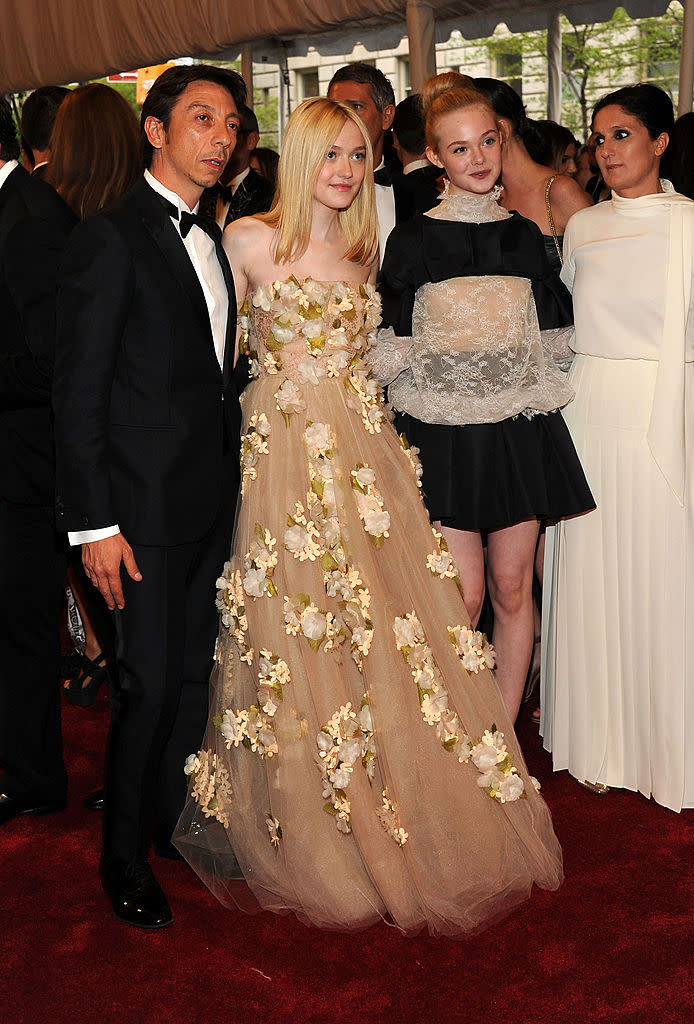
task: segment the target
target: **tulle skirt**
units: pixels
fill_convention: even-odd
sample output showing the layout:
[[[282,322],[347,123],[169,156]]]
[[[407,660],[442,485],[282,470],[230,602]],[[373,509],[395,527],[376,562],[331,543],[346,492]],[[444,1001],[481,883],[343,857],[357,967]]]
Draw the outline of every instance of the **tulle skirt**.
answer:
[[[267,451],[259,456],[240,505],[231,561],[225,576],[237,586],[220,629],[207,732],[197,758],[188,759],[192,790],[174,838],[180,850],[223,904],[292,912],[309,925],[344,930],[363,928],[382,918],[410,934],[422,929],[450,935],[473,931],[508,912],[528,895],[534,883],[552,890],[562,882],[561,854],[547,807],[531,781],[492,673],[479,661],[476,672],[464,667],[455,638],[466,633],[468,620],[460,591],[432,529],[418,490],[415,466],[389,422],[373,433],[346,400],[344,381],[328,379],[310,391],[311,407],[284,418],[275,405],[277,378],[261,379],[248,387],[243,400],[246,437],[254,416],[267,415]],[[315,551],[293,527],[310,519],[322,535]],[[326,550],[324,509],[334,508],[333,546]],[[381,515],[365,520],[373,493]],[[321,435],[330,455],[316,456]],[[246,883],[234,879],[237,860]],[[271,565],[266,577],[253,566]]]

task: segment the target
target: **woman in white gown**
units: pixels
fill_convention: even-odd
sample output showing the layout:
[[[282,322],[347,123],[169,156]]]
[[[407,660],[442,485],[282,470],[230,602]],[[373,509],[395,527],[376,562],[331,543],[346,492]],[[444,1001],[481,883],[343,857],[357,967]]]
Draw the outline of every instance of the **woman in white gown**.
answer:
[[[673,122],[671,100],[655,86],[641,85],[618,90],[596,104],[593,121],[599,166],[612,192],[612,200],[578,213],[570,220],[565,237],[563,279],[574,295],[576,357],[569,378],[577,393],[565,416],[599,509],[556,527],[547,549],[542,679],[543,735],[556,769],[568,768],[573,776],[598,788],[620,787],[639,792],[674,810],[694,805],[694,748],[687,742],[694,715],[694,566],[692,506],[692,395],[694,348],[694,311],[692,301],[694,204],[659,177],[659,166]]]

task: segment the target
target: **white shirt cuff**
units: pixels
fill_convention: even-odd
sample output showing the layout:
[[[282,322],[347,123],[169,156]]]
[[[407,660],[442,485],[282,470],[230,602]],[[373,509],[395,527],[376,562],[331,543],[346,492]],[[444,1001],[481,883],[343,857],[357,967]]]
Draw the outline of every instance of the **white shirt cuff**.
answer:
[[[120,532],[118,524],[114,526],[91,530],[72,532],[68,532],[68,539],[71,546],[76,546],[85,543],[95,542],[109,537],[114,536]]]

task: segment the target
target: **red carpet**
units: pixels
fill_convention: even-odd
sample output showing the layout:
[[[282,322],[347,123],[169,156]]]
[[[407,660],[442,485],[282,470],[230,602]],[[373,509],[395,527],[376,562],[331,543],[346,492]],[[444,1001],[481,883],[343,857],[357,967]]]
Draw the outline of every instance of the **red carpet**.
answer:
[[[635,794],[616,791],[600,798],[583,790],[564,772],[553,775],[534,726],[522,723],[520,731],[529,765],[542,783],[564,851],[566,882],[557,894],[535,891],[529,903],[494,928],[469,940],[407,939],[383,924],[356,936],[310,931],[292,918],[262,914],[251,917],[221,909],[185,865],[153,858],[155,870],[173,906],[175,925],[156,934],[137,931],[114,920],[97,881],[100,815],[82,809],[82,799],[99,784],[107,715],[103,699],[90,711],[65,707],[66,758],[71,780],[68,811],[48,818],[21,817],[0,831],[0,1024],[196,1024],[200,1022],[259,1024],[446,1024],[450,1022],[529,1024],[692,1024],[694,1013],[694,811],[674,814]]]

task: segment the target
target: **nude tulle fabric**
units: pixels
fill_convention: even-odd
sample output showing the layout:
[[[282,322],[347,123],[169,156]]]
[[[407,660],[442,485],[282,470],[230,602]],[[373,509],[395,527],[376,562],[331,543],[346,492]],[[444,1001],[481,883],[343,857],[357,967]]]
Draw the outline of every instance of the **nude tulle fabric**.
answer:
[[[427,565],[427,556],[441,554],[418,491],[415,464],[387,419],[381,396],[364,360],[378,321],[378,301],[372,287],[292,281],[256,290],[249,303],[252,357],[260,375],[243,394],[245,474],[231,561],[225,573],[263,596],[243,593],[244,609],[220,628],[208,726],[198,759],[189,758],[192,789],[174,839],[183,854],[221,902],[250,910],[247,886],[231,877],[237,857],[247,884],[262,907],[278,912],[292,911],[309,925],[340,930],[360,929],[382,918],[411,934],[423,928],[450,936],[474,930],[508,912],[528,895],[533,883],[554,890],[562,881],[561,853],[546,805],[533,786],[491,672],[467,673],[450,639],[448,628],[469,623],[455,578],[437,576]],[[483,774],[471,761],[462,764],[440,721],[427,724],[412,669],[398,648],[393,622],[415,612],[443,688],[444,718],[475,741],[496,725],[525,788],[522,797],[501,803],[478,784]],[[347,757],[346,775],[325,779],[317,739],[336,713],[350,705],[361,757]],[[313,559],[297,525],[297,501],[317,530]],[[279,665],[284,673],[273,691],[258,678]],[[279,554],[264,590],[262,566]],[[237,725],[249,709],[255,728]],[[304,613],[307,636],[295,625]]]

